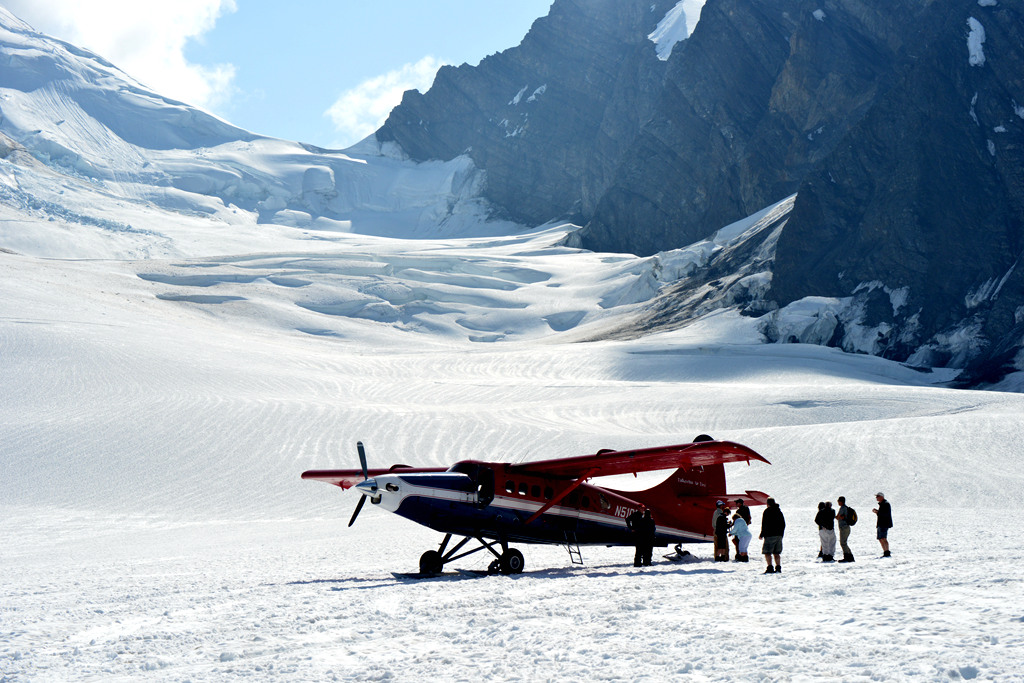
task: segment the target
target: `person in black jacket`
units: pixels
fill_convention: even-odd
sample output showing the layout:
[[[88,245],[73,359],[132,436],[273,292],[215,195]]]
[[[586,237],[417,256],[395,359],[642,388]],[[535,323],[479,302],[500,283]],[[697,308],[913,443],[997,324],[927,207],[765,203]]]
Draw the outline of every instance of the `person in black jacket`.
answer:
[[[759,538],[763,539],[763,546],[762,551],[768,564],[765,574],[776,573],[781,573],[781,562],[782,544],[785,528],[785,520],[780,507],[773,498],[767,498],[767,507],[763,514]],[[774,568],[772,563],[774,557]]]
[[[749,526],[752,521],[751,512],[749,507],[745,505],[743,499],[738,498],[734,501],[737,507],[736,511],[744,520]]]
[[[834,528],[835,524],[835,514],[830,502],[819,503],[819,509],[814,521],[818,526],[821,545],[821,556],[822,562],[830,562],[834,561],[834,556],[836,540],[835,532]]]
[[[729,552],[728,531],[731,526],[731,522],[729,517],[730,509],[724,505],[719,508],[722,512],[715,520],[715,543],[717,548],[716,555],[716,561],[729,562]]]
[[[875,495],[879,506],[872,511],[877,515],[876,523],[877,537],[883,550],[883,557],[891,557],[887,535],[888,529],[893,528],[893,523],[890,504],[885,498],[883,493],[881,491]]]
[[[711,525],[711,529],[714,542],[714,557],[716,562],[723,561],[728,561],[729,555],[727,535],[728,523],[728,509],[722,500],[716,501],[716,508],[712,516]],[[720,522],[724,516],[726,519],[726,527],[722,530]]]
[[[627,517],[627,528],[633,532],[636,549],[634,559],[634,567],[651,566],[652,562],[653,547],[656,535],[656,524],[649,509],[644,509],[642,514],[639,510]]]

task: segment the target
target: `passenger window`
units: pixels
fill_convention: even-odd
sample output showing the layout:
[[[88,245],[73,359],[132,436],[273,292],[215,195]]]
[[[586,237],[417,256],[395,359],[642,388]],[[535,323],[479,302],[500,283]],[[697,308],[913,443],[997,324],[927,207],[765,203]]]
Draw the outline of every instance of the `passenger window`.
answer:
[[[520,495],[527,495],[528,489],[528,485],[525,483],[520,483],[518,491]]]
[[[568,505],[572,507],[576,507],[578,503],[579,497],[578,492],[574,491],[568,495],[567,500]]]
[[[550,500],[554,497],[554,493],[552,488],[550,487],[545,487],[544,492],[544,497],[546,500]]]
[[[505,488],[506,492],[511,494],[515,492],[515,485],[513,481],[509,480],[507,482],[506,480]]]
[[[539,485],[533,485],[531,491],[531,495],[535,498],[539,498],[541,493],[541,489]]]

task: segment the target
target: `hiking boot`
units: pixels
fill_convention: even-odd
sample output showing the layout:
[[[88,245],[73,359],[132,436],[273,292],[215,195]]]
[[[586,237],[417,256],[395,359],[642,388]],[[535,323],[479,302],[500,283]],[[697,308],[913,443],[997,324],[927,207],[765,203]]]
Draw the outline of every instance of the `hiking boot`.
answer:
[[[775,573],[775,569],[771,566],[768,566],[765,571],[764,574],[771,574]]]
[[[883,552],[883,556],[882,557],[886,558],[891,557],[890,551],[887,550]]]
[[[782,573],[782,571],[781,566],[777,566],[775,569],[774,573],[778,574]]]

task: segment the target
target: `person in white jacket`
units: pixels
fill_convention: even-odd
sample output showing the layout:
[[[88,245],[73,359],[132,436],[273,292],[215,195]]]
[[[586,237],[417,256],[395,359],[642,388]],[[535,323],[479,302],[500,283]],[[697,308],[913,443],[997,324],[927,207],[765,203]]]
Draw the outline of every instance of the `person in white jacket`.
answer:
[[[736,560],[740,562],[748,562],[749,560],[747,552],[752,535],[746,522],[738,513],[733,519],[733,523],[728,533],[736,538],[738,544]]]

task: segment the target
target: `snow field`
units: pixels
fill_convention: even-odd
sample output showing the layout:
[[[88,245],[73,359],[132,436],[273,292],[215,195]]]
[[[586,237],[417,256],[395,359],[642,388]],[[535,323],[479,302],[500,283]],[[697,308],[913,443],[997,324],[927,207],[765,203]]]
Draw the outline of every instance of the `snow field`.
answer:
[[[349,278],[391,273],[381,287],[395,288],[410,256],[378,249],[372,262],[333,254],[332,268],[295,267],[317,254],[166,261],[49,261],[1,254],[0,379],[7,391],[0,416],[4,464],[0,537],[0,675],[11,680],[431,679],[784,680],[1015,679],[1019,662],[1022,590],[1011,510],[1022,487],[1019,395],[948,390],[921,383],[934,378],[882,360],[813,346],[756,344],[747,321],[725,313],[678,332],[625,342],[574,342],[572,333],[527,334],[489,345],[470,342],[449,322],[517,287],[528,310],[543,300],[541,287],[574,271],[580,291],[616,282],[624,261],[587,255],[554,259],[529,243],[514,248],[535,255],[510,261],[508,240],[483,246],[472,241],[436,247],[432,280],[459,292],[450,311],[414,314],[394,322],[302,311],[291,297],[307,280],[338,296],[352,288]],[[371,464],[439,465],[470,457],[518,461],[686,441],[703,432],[749,444],[774,464],[727,467],[730,491],[761,489],[779,498],[789,522],[783,576],[762,576],[762,564],[709,563],[707,546],[691,546],[702,562],[634,570],[629,548],[583,548],[585,567],[572,566],[563,548],[523,546],[528,571],[521,576],[398,581],[390,573],[415,570],[420,553],[437,545],[440,535],[369,507],[351,530],[345,527],[356,496],[297,478],[303,469],[355,466],[354,441],[364,440]],[[859,561],[852,566],[814,564],[817,536],[811,520],[816,501],[843,494],[862,515],[851,542]],[[870,506],[879,487],[895,503],[894,560],[877,560]],[[245,299],[221,304],[167,297],[174,290]],[[489,560],[475,554],[455,566],[482,570]],[[417,256],[416,283],[428,264]]]
[[[713,563],[707,546],[691,546],[702,560],[689,565],[658,561],[652,568],[633,569],[629,548],[584,548],[585,567],[572,566],[563,548],[524,546],[528,572],[514,577],[450,575],[426,581],[396,579],[388,572],[412,569],[421,550],[433,546],[438,535],[370,508],[353,529],[344,529],[347,508],[334,520],[307,519],[180,523],[151,518],[8,510],[4,517],[19,524],[12,553],[4,553],[0,674],[9,680],[222,680],[226,678],[286,678],[302,680],[685,680],[1019,680],[1024,594],[1017,565],[1024,557],[1008,533],[981,533],[991,516],[976,510],[894,508],[897,527],[890,533],[894,559],[880,560],[867,502],[856,501],[866,514],[850,538],[858,561],[849,566],[814,562],[817,541],[810,508],[786,509],[788,523],[783,575],[767,577],[756,554],[749,565]],[[480,554],[457,564],[482,569],[488,561]]]

